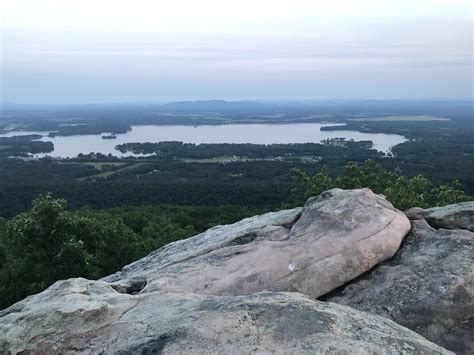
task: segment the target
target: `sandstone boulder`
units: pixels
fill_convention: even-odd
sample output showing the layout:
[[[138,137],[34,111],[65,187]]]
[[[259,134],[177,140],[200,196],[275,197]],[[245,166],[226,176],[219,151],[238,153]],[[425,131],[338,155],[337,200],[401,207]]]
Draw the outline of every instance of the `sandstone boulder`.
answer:
[[[100,281],[91,281],[79,278],[58,282],[40,294],[28,298],[0,313],[0,353],[5,354],[149,354],[246,354],[255,353],[288,354],[292,353],[347,354],[449,354],[446,350],[432,343],[415,333],[385,318],[360,312],[344,306],[312,300],[298,293],[260,293],[244,296],[208,296],[189,293],[155,292],[132,295],[117,292],[107,283]]]
[[[380,262],[393,256],[410,228],[410,223],[404,214],[394,208],[383,196],[374,194],[370,189],[347,190],[333,189],[309,200],[303,208],[267,214],[247,219],[232,225],[217,227],[195,237],[171,244],[126,267],[120,272],[103,279],[109,282],[125,282],[129,279],[144,279],[147,283],[142,292],[169,291],[178,291],[212,295],[242,295],[265,291],[297,291],[313,297],[318,297],[367,271]]]
[[[323,299],[353,307],[357,309],[381,315],[411,329],[437,344],[461,354],[474,354],[474,233],[467,230],[455,229],[434,229],[423,219],[412,221],[413,229],[393,259],[379,265],[366,274],[324,297]],[[460,225],[461,216],[465,215],[458,206],[430,210],[424,214],[426,218],[436,218],[437,222],[446,226],[447,218],[454,225]],[[472,220],[463,222],[464,227],[472,226]],[[411,217],[420,216],[419,211],[412,211]],[[460,206],[470,206],[469,203]]]

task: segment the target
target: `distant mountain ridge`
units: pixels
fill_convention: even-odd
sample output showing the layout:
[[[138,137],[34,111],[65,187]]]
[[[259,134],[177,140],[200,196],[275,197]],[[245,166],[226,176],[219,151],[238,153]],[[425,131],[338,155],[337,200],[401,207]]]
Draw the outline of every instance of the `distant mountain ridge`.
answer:
[[[57,116],[73,114],[96,117],[105,113],[114,115],[119,114],[137,117],[145,115],[170,114],[246,114],[250,115],[273,114],[278,113],[303,115],[314,114],[351,115],[361,114],[372,115],[429,115],[442,117],[461,116],[465,119],[472,117],[474,110],[474,101],[462,100],[457,101],[429,100],[332,100],[304,101],[291,101],[287,100],[273,101],[244,100],[240,101],[212,100],[180,101],[167,103],[145,102],[78,104],[29,104],[7,103],[0,104],[0,114],[4,115],[15,114],[46,114],[53,113]]]
[[[175,111],[209,111],[220,112],[231,111],[266,110],[278,107],[279,106],[275,104],[261,103],[254,101],[236,101],[214,100],[200,100],[196,101],[186,101],[174,102],[162,105],[160,107],[165,109],[169,109]]]

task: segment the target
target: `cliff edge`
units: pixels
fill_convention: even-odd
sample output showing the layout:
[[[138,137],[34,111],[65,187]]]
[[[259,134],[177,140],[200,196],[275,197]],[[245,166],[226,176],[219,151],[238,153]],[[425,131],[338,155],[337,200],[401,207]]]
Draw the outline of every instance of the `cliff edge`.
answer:
[[[348,190],[332,189],[308,200],[304,207],[251,217],[231,225],[219,226],[191,238],[172,243],[125,267],[121,271],[97,281],[76,278],[57,282],[43,292],[29,297],[0,312],[0,353],[15,354],[86,353],[123,354],[182,353],[301,353],[446,354],[452,350],[468,353],[472,348],[473,274],[472,231],[460,228],[473,225],[469,214],[474,202],[449,207],[450,229],[438,228],[449,219],[438,210],[414,210],[405,214],[397,210],[383,197],[367,189]],[[436,216],[438,230],[428,224],[431,216]]]

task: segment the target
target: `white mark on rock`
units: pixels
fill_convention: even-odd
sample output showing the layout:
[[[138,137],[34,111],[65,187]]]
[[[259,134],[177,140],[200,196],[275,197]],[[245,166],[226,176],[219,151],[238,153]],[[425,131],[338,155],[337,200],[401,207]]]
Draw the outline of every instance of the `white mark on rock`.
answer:
[[[293,263],[290,263],[288,266],[289,271],[292,272],[296,272],[301,270],[305,268],[306,266],[307,265],[303,262],[299,261]]]
[[[288,268],[290,272],[294,272],[299,270],[298,265],[295,263],[290,263],[288,266]]]

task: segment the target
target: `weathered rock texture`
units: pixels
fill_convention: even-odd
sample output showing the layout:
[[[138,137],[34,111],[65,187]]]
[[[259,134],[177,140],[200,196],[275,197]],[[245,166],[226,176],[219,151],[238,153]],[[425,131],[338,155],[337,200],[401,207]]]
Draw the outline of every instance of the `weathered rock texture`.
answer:
[[[413,332],[387,319],[377,316],[363,313],[344,306],[311,300],[299,293],[260,293],[244,296],[207,296],[188,293],[156,292],[133,295],[118,293],[105,282],[80,279],[72,279],[58,282],[42,293],[26,299],[0,314],[0,353],[45,354],[160,354],[207,354],[211,353],[228,354],[272,353],[300,354],[304,353],[375,354],[447,354],[448,352]]]
[[[58,282],[40,294],[30,297],[0,312],[0,352],[45,354],[54,353],[93,353],[142,354],[161,353],[331,353],[396,354],[404,353],[433,354],[448,352],[415,333],[385,318],[365,313],[340,305],[319,302],[314,299],[357,277],[395,254],[410,227],[409,220],[382,197],[364,189],[346,191],[334,189],[309,200],[304,207],[250,218],[228,226],[219,226],[192,238],[170,244],[127,266],[121,271],[98,281],[75,279]],[[407,275],[395,274],[392,278],[407,279],[407,289],[413,288],[413,297],[427,302],[427,310],[431,304],[426,296],[419,296],[420,291],[455,293],[449,304],[469,305],[465,298],[471,292],[459,266],[467,260],[465,253],[466,236],[448,239],[453,259],[435,260],[454,275],[446,281],[428,266],[427,275],[412,269],[408,260]],[[421,262],[431,265],[431,254],[435,247],[428,243],[428,249],[420,252]],[[404,302],[406,289],[392,291],[392,303]],[[444,289],[424,289],[432,276],[439,279]],[[377,292],[383,296],[383,284]]]
[[[128,279],[147,279],[147,284],[143,292],[164,291],[181,291],[212,295],[241,295],[264,291],[297,291],[313,297],[319,297],[370,269],[376,264],[393,256],[410,228],[409,220],[382,197],[373,193],[369,189],[347,190],[333,189],[309,200],[303,208],[257,216],[229,226],[217,227],[195,237],[169,245],[126,267],[120,272],[104,279],[110,282],[122,282]]]
[[[411,209],[407,214],[414,219],[411,232],[394,258],[377,266],[373,270],[327,296],[323,299],[353,307],[357,309],[381,315],[409,328],[424,336],[428,339],[451,350],[464,354],[474,354],[474,233],[460,229],[434,229],[429,224],[451,228],[462,226],[471,230],[474,218],[472,211],[473,202],[427,210]],[[470,215],[472,219],[465,218]]]
[[[441,207],[430,208],[430,209],[413,208],[405,212],[410,219],[425,219],[433,228],[458,229],[465,229],[474,232],[474,201],[465,202]]]

